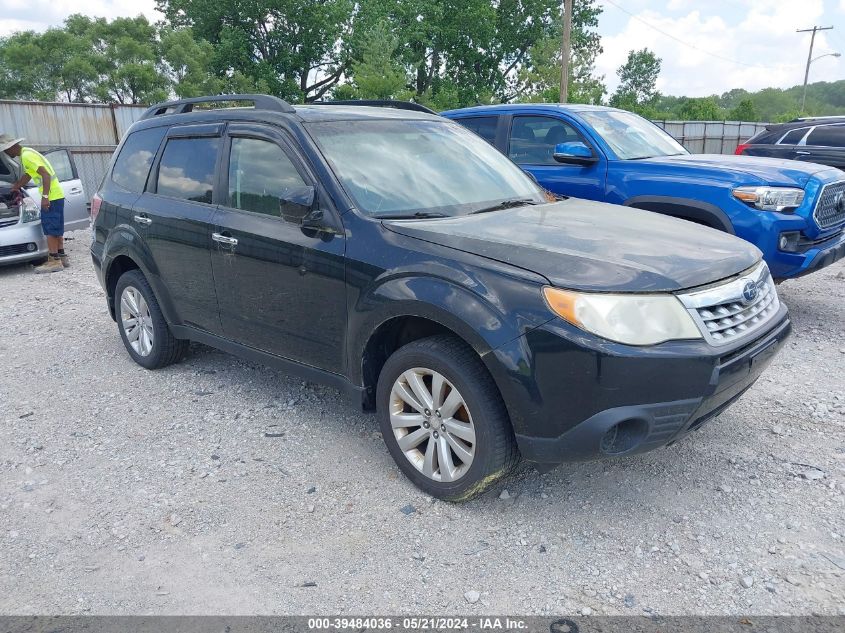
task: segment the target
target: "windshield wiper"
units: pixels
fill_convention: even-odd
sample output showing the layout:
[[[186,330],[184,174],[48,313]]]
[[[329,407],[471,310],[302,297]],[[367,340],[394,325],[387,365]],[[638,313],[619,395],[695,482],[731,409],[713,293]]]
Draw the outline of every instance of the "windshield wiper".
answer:
[[[523,199],[510,199],[502,201],[493,205],[476,210],[470,213],[470,215],[483,213],[523,206],[534,205],[538,204],[535,200],[528,198]]]
[[[446,213],[419,211],[414,213],[398,214],[400,213],[380,214],[373,214],[371,217],[379,219],[415,219],[438,218],[449,217]]]

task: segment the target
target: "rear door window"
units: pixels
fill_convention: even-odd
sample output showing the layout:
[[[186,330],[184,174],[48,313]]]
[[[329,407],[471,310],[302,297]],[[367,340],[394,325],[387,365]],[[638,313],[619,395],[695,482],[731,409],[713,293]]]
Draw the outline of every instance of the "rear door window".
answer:
[[[494,116],[488,117],[475,117],[456,119],[458,123],[480,136],[492,145],[495,145],[498,121],[498,117]]]
[[[126,140],[116,160],[112,173],[112,181],[121,187],[131,192],[140,193],[144,191],[151,166],[167,128],[160,127],[133,132]]]
[[[156,193],[170,197],[211,204],[213,198],[214,178],[220,142],[220,137],[204,137],[202,138],[170,138],[166,144],[159,164]]]
[[[518,116],[513,119],[510,133],[509,148],[509,157],[518,164],[551,165],[559,165],[553,158],[555,146],[561,143],[583,141],[578,132],[566,122],[556,118],[540,116]]]
[[[806,141],[806,145],[826,147],[845,147],[845,124],[839,124],[837,125],[829,125],[817,126],[809,135]]]

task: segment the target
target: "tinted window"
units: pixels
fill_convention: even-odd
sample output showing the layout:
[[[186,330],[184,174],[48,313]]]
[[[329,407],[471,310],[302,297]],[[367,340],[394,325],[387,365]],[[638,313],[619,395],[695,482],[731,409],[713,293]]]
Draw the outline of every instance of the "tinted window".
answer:
[[[799,128],[792,130],[785,135],[779,144],[790,145],[796,144],[806,135],[808,128]]]
[[[509,157],[519,164],[543,164],[558,165],[553,157],[554,149],[557,144],[569,142],[582,142],[581,138],[574,128],[562,120],[550,117],[532,116],[514,117],[511,129],[509,149]]]
[[[806,145],[833,147],[845,147],[845,125],[827,125],[816,127],[809,135],[806,141]]]
[[[153,128],[132,133],[126,140],[116,160],[112,173],[113,182],[130,191],[139,193],[143,191],[146,183],[150,168],[161,141],[166,131],[166,128]]]
[[[60,182],[65,182],[74,179],[72,164],[67,150],[57,150],[43,154],[53,168],[57,177]]]
[[[497,117],[476,117],[472,118],[456,119],[457,122],[480,136],[490,143],[495,144],[497,121]]]
[[[288,198],[291,190],[302,187],[306,185],[289,158],[278,145],[272,142],[255,139],[241,138],[232,138],[228,182],[228,206],[236,208],[280,217],[280,202]]]
[[[220,138],[174,138],[167,141],[159,166],[157,189],[157,194],[199,202],[211,203],[215,168]]]

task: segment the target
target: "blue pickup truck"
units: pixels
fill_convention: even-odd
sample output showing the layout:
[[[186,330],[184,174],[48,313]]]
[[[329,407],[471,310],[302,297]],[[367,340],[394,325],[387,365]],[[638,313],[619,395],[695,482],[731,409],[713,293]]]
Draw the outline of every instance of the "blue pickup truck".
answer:
[[[726,155],[692,155],[665,131],[642,117],[626,111],[600,106],[544,104],[508,104],[452,110],[441,113],[480,135],[535,177],[539,184],[555,194],[614,203],[649,210],[693,221],[739,236],[759,247],[775,279],[798,277],[824,267],[845,256],[845,172],[823,165],[757,157]]]

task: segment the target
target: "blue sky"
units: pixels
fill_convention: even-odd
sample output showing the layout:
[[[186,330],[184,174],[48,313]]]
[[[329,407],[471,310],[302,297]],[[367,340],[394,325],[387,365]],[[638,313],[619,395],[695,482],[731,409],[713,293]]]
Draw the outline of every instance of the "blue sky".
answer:
[[[817,36],[814,57],[829,52],[841,52],[842,58],[825,57],[812,64],[810,81],[845,79],[845,0],[598,0],[604,9],[599,25],[604,51],[596,63],[611,91],[616,83],[616,70],[625,60],[630,49],[648,47],[663,59],[663,69],[657,85],[664,94],[698,96],[720,93],[739,87],[754,90],[769,86],[786,87],[802,83],[810,34],[799,34],[794,30],[817,25],[836,27]],[[143,13],[153,19],[162,17],[154,11],[154,0],[87,0],[81,7],[78,0],[0,0],[0,36],[21,29],[42,30],[61,23],[73,11],[106,17],[131,16]]]

